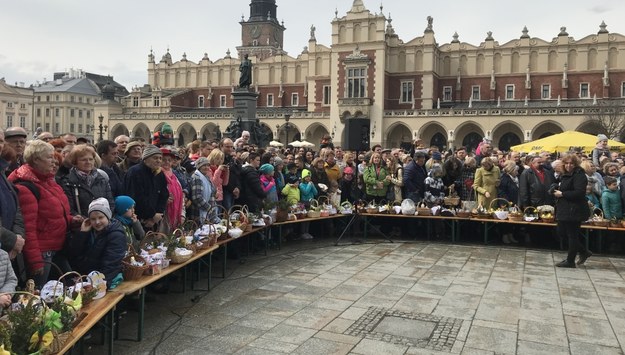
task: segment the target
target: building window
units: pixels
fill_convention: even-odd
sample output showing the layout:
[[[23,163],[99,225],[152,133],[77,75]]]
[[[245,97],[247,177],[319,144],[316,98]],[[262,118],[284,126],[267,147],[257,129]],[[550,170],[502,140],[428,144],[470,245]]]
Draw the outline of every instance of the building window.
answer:
[[[81,103],[83,102],[83,98],[82,97],[78,97],[78,102]]]
[[[582,98],[588,98],[590,97],[589,88],[589,83],[580,83],[580,88],[579,97]]]
[[[78,110],[78,118],[82,118],[83,117],[83,113],[82,110]]]
[[[50,123],[45,123],[45,131],[50,131]]]
[[[50,117],[50,110],[51,109],[47,108],[45,110],[45,115],[46,117]]]
[[[75,117],[75,111],[74,109],[70,109],[70,116],[71,118]]]
[[[49,102],[50,100],[50,96],[48,95],[46,95],[46,100],[44,101]]]
[[[267,106],[269,107],[273,107],[274,105],[274,95],[272,94],[267,94]]]
[[[625,82],[622,82],[621,89],[621,97],[625,97]]]
[[[22,103],[21,105],[20,103],[20,109],[25,109],[26,108],[26,104]]]
[[[53,133],[58,134],[60,131],[60,125],[59,123],[55,123],[55,132]]]
[[[60,101],[59,98],[60,98],[59,95],[56,95],[55,97],[55,101],[58,101],[56,102]]]
[[[75,101],[75,97],[73,96],[74,95],[70,96],[70,102],[74,102]]]
[[[9,127],[13,127],[13,116],[11,115],[7,115],[7,121],[6,126]]]
[[[20,126],[21,128],[25,128],[26,126],[26,117],[21,116],[20,119]]]
[[[39,108],[37,108],[36,112],[36,116],[39,117],[41,117],[41,109]]]
[[[70,132],[74,132],[75,128],[75,124],[74,123],[70,123]]]
[[[221,108],[225,108],[226,106],[227,101],[226,100],[226,95],[220,95],[220,106]]]
[[[55,117],[57,117],[57,119],[60,115],[60,110],[59,108],[55,108]]]
[[[78,133],[82,133],[83,127],[83,125],[82,124],[78,124]]]
[[[133,100],[132,103],[133,107],[138,107],[139,105],[139,97],[135,96],[131,99]]]
[[[87,104],[90,104],[91,102],[90,98],[87,98],[86,101]]]
[[[13,103],[12,102],[8,102],[7,104],[7,108],[13,108]]]
[[[444,86],[443,89],[443,101],[452,101],[452,87],[450,86]]]
[[[480,100],[480,87],[479,85],[476,85],[472,86],[472,100]]]
[[[509,84],[505,86],[506,93],[505,96],[506,101],[507,100],[514,100],[515,96],[515,87],[513,84]]]
[[[204,108],[205,104],[205,101],[204,96],[198,96],[198,107],[200,108]]]
[[[366,68],[349,68],[347,75],[347,98],[361,98],[366,97]]]
[[[401,94],[400,103],[412,103],[413,101],[413,82],[411,81],[403,81],[405,82],[401,82]]]
[[[89,110],[87,110],[86,113],[86,118],[89,119],[91,118],[91,114]]]
[[[551,85],[549,84],[543,84],[542,87],[541,94],[541,98],[544,99],[550,99],[551,97]]]
[[[41,100],[41,96],[37,96],[37,101],[40,102]]]
[[[155,96],[153,99],[153,106],[156,107],[160,107],[160,96]]]
[[[331,93],[331,86],[327,85],[325,86],[323,86],[323,95],[322,102],[324,106],[329,106],[331,103],[331,97],[330,99]]]
[[[292,93],[291,100],[291,106],[299,106],[299,98],[298,93]]]

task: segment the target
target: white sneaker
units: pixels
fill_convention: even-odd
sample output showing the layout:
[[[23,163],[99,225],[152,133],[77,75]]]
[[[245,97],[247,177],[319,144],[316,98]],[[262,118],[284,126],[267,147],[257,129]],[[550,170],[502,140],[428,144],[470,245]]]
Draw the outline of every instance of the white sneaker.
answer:
[[[303,233],[301,237],[303,239],[312,239],[314,238],[311,234],[307,233]]]

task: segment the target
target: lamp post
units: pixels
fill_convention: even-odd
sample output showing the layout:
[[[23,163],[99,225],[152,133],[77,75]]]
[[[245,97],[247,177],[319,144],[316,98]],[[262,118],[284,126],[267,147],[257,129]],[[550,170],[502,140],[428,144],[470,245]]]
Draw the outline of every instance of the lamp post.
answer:
[[[99,131],[99,138],[98,142],[102,141],[103,139],[103,120],[104,118],[101,113],[98,118],[99,122],[99,127],[98,125]]]
[[[289,121],[291,116],[290,114],[286,114],[284,115],[285,119],[285,131],[286,141],[285,146],[289,144],[288,142],[289,138]]]

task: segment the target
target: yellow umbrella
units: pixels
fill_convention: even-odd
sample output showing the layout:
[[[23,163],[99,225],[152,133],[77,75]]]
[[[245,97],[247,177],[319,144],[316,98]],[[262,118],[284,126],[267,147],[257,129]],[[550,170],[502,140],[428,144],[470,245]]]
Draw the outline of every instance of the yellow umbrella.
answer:
[[[565,132],[515,146],[510,148],[511,151],[526,152],[538,152],[542,151],[555,152],[567,152],[580,147],[585,154],[590,154],[597,144],[597,136],[575,131],[565,131]],[[611,151],[625,152],[625,144],[612,140],[608,140],[608,146]]]

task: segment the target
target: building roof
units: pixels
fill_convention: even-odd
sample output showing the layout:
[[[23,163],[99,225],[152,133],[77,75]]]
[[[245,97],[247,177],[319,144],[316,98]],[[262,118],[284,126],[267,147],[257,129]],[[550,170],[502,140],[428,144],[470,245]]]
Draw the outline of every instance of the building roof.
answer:
[[[71,79],[67,78],[63,78],[53,81],[49,81],[33,87],[35,93],[50,92],[56,92],[63,93],[63,92],[87,95],[99,96],[102,92],[95,82],[87,78],[77,78]]]

